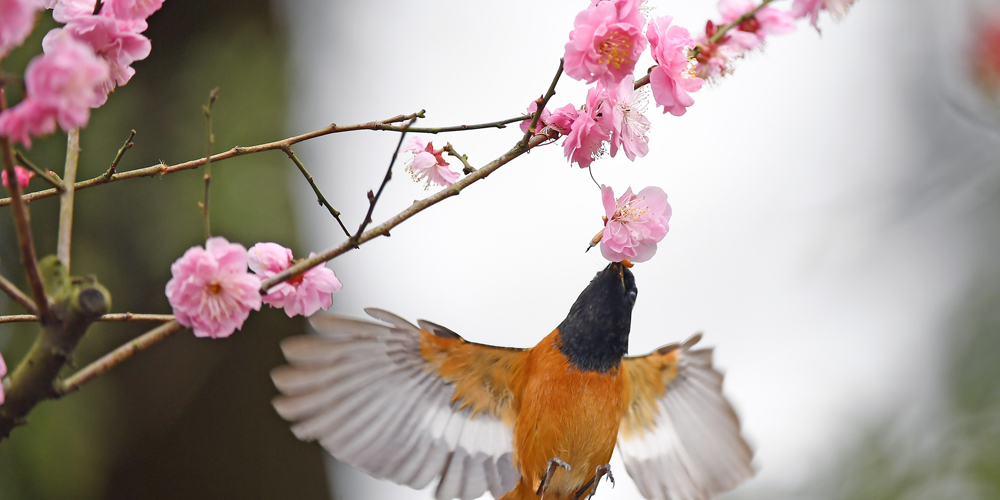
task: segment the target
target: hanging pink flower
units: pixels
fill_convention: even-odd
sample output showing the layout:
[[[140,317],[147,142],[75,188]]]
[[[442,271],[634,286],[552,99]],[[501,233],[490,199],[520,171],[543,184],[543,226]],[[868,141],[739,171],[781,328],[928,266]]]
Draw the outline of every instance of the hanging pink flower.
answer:
[[[30,136],[43,136],[54,132],[57,124],[66,131],[85,126],[89,120],[90,108],[96,105],[103,97],[100,86],[109,76],[108,65],[96,57],[90,47],[67,36],[51,38],[45,54],[35,57],[28,65],[25,76],[26,98],[16,106],[0,114],[0,135],[4,135],[29,147],[31,143]]]
[[[443,149],[434,150],[432,142],[425,144],[420,138],[414,136],[403,150],[414,154],[414,158],[409,163],[406,168],[416,182],[426,182],[426,189],[433,183],[442,186],[450,186],[459,179],[459,172],[451,170],[450,165],[443,157]]]
[[[641,33],[645,20],[638,11],[638,2],[633,0],[607,1],[598,1],[578,14],[574,22],[574,30],[570,32],[570,41],[565,45],[564,66],[565,73],[572,78],[590,83],[600,80],[607,86],[614,86],[627,75],[632,74],[636,61],[648,45]]]
[[[619,262],[626,259],[635,262],[643,262],[648,260],[655,254],[658,242],[664,238],[669,229],[668,223],[671,215],[671,209],[664,191],[657,187],[648,187],[634,195],[629,187],[616,201],[612,188],[602,185],[602,195],[606,216],[605,227],[600,244],[602,255],[611,262]]]
[[[689,66],[688,51],[695,45],[688,30],[679,26],[671,26],[672,16],[663,16],[651,22],[646,32],[654,60],[659,64],[650,71],[650,85],[655,102],[664,108],[664,112],[679,116],[683,115],[694,102],[689,93],[699,90],[703,84],[703,80],[692,75]]]
[[[601,157],[604,152],[604,142],[610,139],[610,123],[612,115],[608,101],[608,94],[603,85],[599,83],[588,90],[587,102],[570,126],[570,130],[563,143],[564,153],[568,160],[576,163],[582,168],[588,168],[594,160]]]
[[[15,176],[20,187],[22,189],[26,188],[29,184],[30,180],[34,177],[35,173],[16,164],[14,168],[15,172]],[[7,170],[3,169],[0,173],[0,180],[1,178],[3,187],[9,189]]]
[[[790,11],[791,16],[797,19],[805,17],[809,17],[812,25],[818,29],[818,19],[820,10],[828,10],[837,20],[845,14],[854,2],[854,0],[795,0]]]
[[[188,249],[183,256],[171,265],[172,278],[166,284],[166,295],[178,322],[182,325],[193,328],[196,337],[224,338],[230,336],[236,329],[240,329],[252,310],[260,310],[262,300],[259,292],[261,281],[258,276],[249,273],[247,269],[247,251],[242,245],[228,242],[224,237],[214,237],[207,240],[205,247],[197,246]]]
[[[7,374],[7,368],[4,360],[2,354],[0,354],[0,379]],[[2,383],[0,383],[0,406],[4,403],[5,399],[5,395],[4,388]]]
[[[768,35],[776,35],[787,34],[795,31],[794,19],[792,15],[769,6],[765,6],[757,11],[753,17],[739,24],[736,31],[730,31],[734,34],[753,33],[756,37],[756,44],[753,39],[747,38],[748,42],[754,46],[749,49],[757,48]],[[726,25],[735,21],[758,6],[753,0],[719,0],[718,7],[722,20],[719,24]]]
[[[34,28],[36,13],[40,7],[35,0],[0,0],[0,58],[4,57],[10,50],[21,45]]]
[[[131,66],[133,62],[144,59],[151,53],[151,43],[145,36],[124,29],[119,21],[111,17],[89,15],[73,18],[64,27],[51,30],[42,41],[43,50],[48,52],[57,38],[68,35],[81,42],[88,44],[98,56],[106,62],[110,70],[109,76],[102,84],[102,97],[94,107],[102,106],[109,95],[117,86],[126,84],[136,72]]]
[[[332,304],[332,294],[341,290],[343,286],[332,271],[324,266],[318,266],[310,269],[304,273],[270,288],[269,293],[262,298],[263,302],[277,308],[283,308],[289,318],[297,315],[310,316],[320,309],[328,309]],[[249,267],[255,273],[264,278],[270,278],[290,267],[294,263],[292,251],[275,243],[258,243],[249,250]]]
[[[635,91],[633,77],[629,75],[619,84],[609,96],[609,102],[612,115],[610,122],[611,131],[610,148],[610,156],[614,157],[621,148],[630,160],[634,161],[636,157],[644,157],[648,151],[648,140],[645,134],[649,130],[650,122],[643,114],[646,107],[646,99],[643,90]]]
[[[541,113],[535,128],[535,135],[539,134],[548,123],[551,113],[548,108],[544,108]],[[532,117],[537,110],[538,102],[534,100],[529,105],[525,114]],[[525,120],[520,123],[520,127],[523,133],[527,133],[531,123],[531,118]]]

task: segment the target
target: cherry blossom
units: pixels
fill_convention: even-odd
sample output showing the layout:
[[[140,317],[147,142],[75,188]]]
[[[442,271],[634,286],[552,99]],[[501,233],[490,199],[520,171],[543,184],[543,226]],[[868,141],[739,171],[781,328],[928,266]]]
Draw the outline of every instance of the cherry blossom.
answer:
[[[753,17],[739,24],[731,34],[741,36],[746,33],[756,34],[756,44],[752,38],[747,38],[748,42],[754,45],[750,50],[759,46],[766,36],[786,34],[795,31],[794,20],[791,14],[765,5],[757,11]],[[759,5],[752,0],[719,0],[718,7],[722,20],[720,24],[726,25],[735,21],[756,8]]]
[[[609,108],[607,91],[599,84],[590,88],[588,92],[587,103],[572,122],[569,133],[563,143],[564,153],[568,160],[576,163],[582,168],[588,168],[593,161],[604,154],[604,142],[610,139],[610,122],[612,114]]]
[[[564,66],[565,73],[572,78],[590,83],[600,80],[607,86],[615,85],[634,70],[636,61],[648,45],[641,32],[646,19],[637,11],[640,3],[634,0],[617,0],[615,1],[598,1],[577,15],[574,24],[574,30],[570,32],[570,41],[565,45]]]
[[[679,26],[670,26],[673,19],[671,16],[663,16],[652,21],[648,27],[646,33],[654,60],[659,64],[650,71],[650,86],[656,104],[664,107],[664,112],[679,116],[683,115],[694,102],[689,93],[699,90],[703,84],[703,80],[691,74],[688,52],[694,45],[689,30]]]
[[[548,123],[551,113],[548,108],[544,108],[541,113],[535,128],[535,135],[539,134]],[[537,112],[538,102],[533,100],[529,105],[525,114],[532,117]],[[527,133],[532,120],[530,119],[525,120],[520,123],[520,128],[523,133]]]
[[[90,47],[67,36],[58,36],[50,40],[48,48],[44,54],[36,57],[29,63],[25,74],[26,98],[16,106],[0,114],[0,135],[4,135],[29,147],[31,143],[30,136],[43,136],[54,132],[57,124],[66,131],[85,126],[89,119],[90,109],[102,100],[101,84],[108,78],[109,72],[107,65],[95,56]]]
[[[246,248],[239,244],[231,243],[221,236],[207,239],[205,247],[197,246],[188,249],[183,256],[171,265],[172,278],[168,281],[165,291],[177,321],[182,325],[193,328],[196,337],[222,338],[230,336],[236,329],[240,329],[252,310],[260,310],[262,300],[259,291],[261,279],[247,270],[248,259]]]
[[[35,173],[16,164],[14,168],[15,172],[15,176],[20,187],[22,189],[26,188],[29,184],[30,180],[34,177]],[[5,168],[0,174],[0,180],[1,178],[3,187],[9,189],[7,170]]]
[[[116,18],[124,20],[145,20],[153,13],[162,7],[164,0],[113,0],[111,3],[112,11]]]
[[[21,45],[34,28],[36,13],[40,6],[36,0],[0,0],[0,58],[4,57],[10,50]]]
[[[569,134],[573,123],[579,116],[579,110],[572,104],[568,104],[551,113],[547,122],[548,126],[557,131],[563,135]]]
[[[310,269],[300,275],[271,287],[268,293],[262,299],[264,303],[277,308],[283,308],[289,318],[297,315],[310,316],[320,309],[328,309],[332,304],[332,294],[341,290],[343,286],[332,270],[321,265]],[[275,243],[258,243],[249,250],[248,264],[251,270],[263,278],[270,278],[290,267],[294,262],[291,250]]]
[[[791,16],[797,19],[805,17],[809,17],[812,25],[818,29],[818,19],[820,10],[828,10],[837,20],[845,14],[854,2],[854,0],[795,0],[790,11]]]
[[[650,126],[649,120],[643,115],[646,105],[646,100],[644,90],[635,91],[633,78],[629,76],[623,80],[609,96],[610,106],[612,117],[610,121],[611,134],[610,145],[610,153],[613,158],[621,148],[630,160],[634,161],[636,157],[644,157],[648,151],[648,140],[645,134]]]
[[[652,186],[645,188],[635,195],[629,187],[616,201],[612,187],[601,185],[602,197],[605,210],[605,225],[600,244],[602,255],[611,262],[619,262],[626,259],[635,262],[643,262],[649,260],[655,254],[658,242],[662,240],[669,230],[668,222],[671,215],[671,208],[667,201],[667,196],[662,189]]]
[[[980,22],[976,28],[975,37],[970,55],[972,68],[979,83],[988,91],[996,91],[1000,86],[1000,17],[993,17]]]
[[[443,149],[434,150],[432,141],[425,144],[419,137],[413,137],[403,151],[413,153],[414,157],[409,163],[406,168],[416,182],[426,182],[426,189],[433,183],[441,186],[450,186],[459,179],[459,173],[451,169],[448,162],[443,159]]]

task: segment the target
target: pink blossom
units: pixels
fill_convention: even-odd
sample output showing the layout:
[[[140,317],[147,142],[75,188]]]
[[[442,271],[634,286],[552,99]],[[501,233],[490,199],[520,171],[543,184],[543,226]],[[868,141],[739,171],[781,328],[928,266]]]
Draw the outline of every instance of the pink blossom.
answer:
[[[48,52],[57,39],[68,34],[77,40],[88,44],[98,56],[106,62],[110,70],[109,76],[102,84],[102,97],[94,107],[102,106],[110,93],[119,85],[125,85],[136,72],[130,65],[135,61],[145,59],[151,51],[150,41],[144,36],[124,29],[122,23],[110,17],[89,15],[72,18],[64,27],[51,30],[44,38],[42,42],[43,49]]]
[[[0,58],[4,57],[11,49],[21,45],[34,28],[36,12],[40,7],[35,0],[0,0]]]
[[[54,132],[57,122],[62,129],[66,131],[85,126],[89,119],[90,108],[102,100],[101,83],[107,79],[109,74],[107,65],[96,57],[91,49],[86,45],[66,36],[52,38],[44,55],[35,57],[28,65],[25,76],[27,97],[16,106],[0,114],[0,134],[22,143],[27,147],[31,146],[30,136],[41,136]]]
[[[162,5],[162,0],[155,0],[151,2],[145,2],[145,0],[105,0],[100,11],[95,15],[116,20],[119,29],[134,33],[140,33],[146,30],[148,26],[145,19]],[[61,23],[69,23],[78,19],[94,16],[95,0],[58,0],[53,7],[53,19]],[[141,4],[144,3],[157,4],[146,6],[156,8],[149,9],[139,5],[135,5],[139,9],[131,10],[132,4]],[[137,17],[141,13],[147,15]]]
[[[259,277],[247,271],[247,251],[242,245],[228,242],[224,237],[214,237],[207,240],[205,247],[197,246],[188,249],[183,256],[171,265],[172,278],[166,284],[166,294],[178,322],[182,325],[193,328],[196,337],[222,338],[230,336],[236,329],[240,329],[252,310],[260,310],[262,300],[259,291],[261,284]]]
[[[0,354],[0,379],[7,374],[7,368],[4,360],[2,354]],[[5,399],[5,395],[4,388],[2,383],[0,383],[0,406],[4,403]]]
[[[414,137],[403,150],[412,153],[414,157],[406,168],[416,182],[426,181],[426,185],[428,189],[431,183],[443,186],[449,186],[456,182],[459,176],[458,172],[451,170],[450,165],[443,157],[443,149],[435,150],[431,141],[425,145],[421,139]]]
[[[565,45],[564,66],[565,73],[570,77],[590,83],[600,80],[607,86],[615,85],[627,75],[632,74],[636,61],[648,45],[642,34],[642,28],[645,20],[638,11],[638,2],[634,0],[617,0],[615,1],[599,1],[578,14],[574,22],[574,30],[570,32],[570,41]]]
[[[145,20],[153,13],[161,8],[164,0],[113,0],[111,3],[113,13],[116,18],[123,20]]]
[[[695,58],[696,64],[693,72],[698,78],[709,79],[726,75],[732,72],[732,61],[742,58],[746,52],[760,46],[760,39],[753,33],[738,31],[729,31],[717,43],[709,40],[716,34],[718,27],[713,21],[707,21],[705,33],[699,35],[696,41],[701,50]]]
[[[263,302],[277,308],[283,308],[289,318],[298,315],[310,316],[320,309],[328,309],[332,304],[332,293],[342,290],[342,285],[333,272],[324,266],[318,266],[310,269],[304,273],[270,288],[268,294],[262,297]],[[249,266],[252,271],[264,278],[270,278],[293,265],[293,255],[291,250],[274,243],[258,243],[249,249]],[[316,256],[313,252],[310,257]]]
[[[655,254],[658,242],[664,238],[669,229],[668,223],[671,215],[671,209],[664,191],[657,187],[648,187],[634,195],[629,187],[616,201],[612,188],[602,185],[602,197],[606,215],[605,228],[602,235],[601,244],[602,255],[610,261],[617,262],[627,259],[633,262],[643,262],[648,260]]]
[[[15,172],[15,176],[20,187],[22,189],[26,188],[29,184],[30,180],[35,176],[35,172],[24,168],[16,164],[14,168]],[[4,188],[9,189],[7,170],[3,169],[0,173],[0,179],[2,179],[2,184]]]
[[[634,161],[636,157],[644,157],[648,151],[648,140],[645,134],[650,126],[649,120],[643,115],[646,105],[645,92],[635,90],[633,76],[627,76],[617,87],[614,92],[609,95],[612,114],[610,125],[611,130],[610,153],[612,157],[616,156],[619,148],[623,149],[626,155],[630,160]]]
[[[572,104],[568,104],[563,107],[558,109],[550,114],[548,121],[548,126],[563,135],[569,134],[573,123],[579,116],[579,110]]]
[[[688,30],[678,26],[671,26],[672,16],[663,16],[651,22],[646,32],[654,60],[659,64],[650,71],[650,85],[655,102],[664,108],[664,112],[679,116],[683,115],[694,102],[689,93],[699,90],[703,84],[703,80],[692,75],[689,68],[688,51],[695,45]]]
[[[594,160],[602,156],[604,152],[604,142],[610,139],[610,122],[612,114],[607,104],[608,94],[602,85],[599,83],[588,91],[587,103],[570,126],[570,131],[563,143],[564,153],[570,162],[575,162],[582,168],[588,168]]]
[[[790,14],[771,7],[765,6],[757,11],[753,17],[739,24],[736,31],[731,31],[732,34],[739,35],[752,33],[756,36],[756,40],[747,37],[747,43],[754,45],[747,50],[757,48],[766,36],[786,34],[795,31],[794,19]],[[721,24],[725,25],[733,22],[757,7],[756,3],[752,0],[719,0],[718,8],[722,18]]]
[[[534,135],[538,135],[547,124],[551,113],[548,108],[544,108],[541,113],[538,121],[536,125]],[[537,110],[538,102],[534,100],[529,104],[525,115],[533,116]],[[520,127],[523,133],[527,133],[531,123],[531,118],[520,122]]]
[[[975,28],[974,43],[968,56],[978,82],[988,91],[996,91],[1000,86],[1000,17],[994,17],[979,21]]]
[[[812,25],[818,29],[818,19],[820,10],[828,10],[837,20],[845,14],[854,2],[854,0],[795,0],[790,11],[790,15],[796,19],[805,17],[809,17]]]

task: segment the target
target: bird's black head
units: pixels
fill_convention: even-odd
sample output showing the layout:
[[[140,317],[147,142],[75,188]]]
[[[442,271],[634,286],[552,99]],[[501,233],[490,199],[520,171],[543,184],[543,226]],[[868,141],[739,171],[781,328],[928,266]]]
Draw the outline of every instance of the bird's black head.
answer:
[[[566,318],[559,326],[560,351],[581,371],[598,371],[605,372],[619,365],[627,350],[632,311],[637,295],[634,277],[629,269],[620,263],[611,263],[594,278],[572,306]]]

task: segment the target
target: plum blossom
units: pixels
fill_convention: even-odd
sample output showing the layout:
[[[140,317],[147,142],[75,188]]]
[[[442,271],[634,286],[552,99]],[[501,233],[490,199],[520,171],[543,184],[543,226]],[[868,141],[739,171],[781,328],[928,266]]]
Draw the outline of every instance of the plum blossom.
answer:
[[[969,55],[971,60],[970,62],[978,82],[987,92],[996,92],[1000,86],[1000,17],[993,17],[981,22],[976,26],[974,42]]]
[[[4,360],[2,354],[0,354],[0,379],[7,374],[7,368]],[[5,399],[5,395],[4,388],[2,383],[0,383],[0,406],[4,403]]]
[[[0,114],[0,135],[4,135],[29,147],[31,143],[30,136],[43,136],[54,132],[57,124],[66,131],[85,126],[89,119],[90,109],[102,100],[101,84],[110,76],[107,65],[95,56],[90,47],[67,36],[59,36],[50,40],[48,48],[44,54],[36,57],[29,63],[25,74],[26,98],[16,106]]]
[[[654,60],[659,64],[650,71],[650,85],[655,102],[664,108],[664,112],[679,116],[683,115],[694,102],[689,93],[699,90],[703,84],[703,80],[691,74],[688,52],[695,45],[688,30],[679,26],[670,26],[673,19],[669,16],[663,16],[652,21],[646,31]]]
[[[818,19],[820,10],[827,10],[837,19],[845,15],[855,0],[795,0],[790,11],[791,16],[796,19],[806,17],[810,17],[810,23],[818,30]]]
[[[696,64],[694,71],[695,76],[706,80],[726,75],[732,72],[732,61],[742,58],[747,51],[760,47],[760,39],[753,33],[730,30],[716,42],[710,41],[720,28],[712,21],[707,21],[705,33],[699,35],[696,41],[700,50],[695,58]]]
[[[610,153],[613,158],[621,148],[629,159],[634,161],[636,157],[644,157],[648,151],[648,140],[645,134],[649,130],[650,122],[643,114],[646,107],[646,98],[643,90],[637,91],[634,88],[633,76],[625,78],[609,96],[610,106],[612,117],[610,121],[611,134],[610,145]]]
[[[612,114],[606,105],[608,101],[608,93],[600,83],[589,89],[586,104],[570,125],[570,130],[563,143],[564,153],[568,160],[576,163],[582,168],[588,168],[594,160],[602,156],[604,152],[604,142],[610,139],[610,127],[608,122],[611,120]]]
[[[612,187],[601,185],[602,197],[606,215],[605,225],[600,244],[602,255],[611,262],[618,262],[627,259],[633,262],[643,262],[648,260],[655,254],[658,242],[664,238],[669,229],[668,223],[671,215],[671,208],[667,201],[667,196],[662,189],[652,186],[645,188],[635,195],[629,187],[616,201]]]
[[[14,168],[16,178],[19,186],[22,189],[26,188],[29,184],[30,180],[35,176],[35,172],[24,168],[16,164]],[[0,180],[1,178],[3,187],[9,189],[7,170],[5,168],[0,174]]]
[[[768,6],[764,6],[757,11],[753,17],[739,24],[734,31],[729,32],[734,36],[746,39],[740,44],[745,45],[754,45],[749,50],[759,47],[761,42],[769,35],[776,35],[787,34],[795,31],[794,19],[790,14]],[[726,25],[735,21],[759,6],[752,0],[719,0],[718,7],[722,19],[720,24]],[[756,35],[755,39],[748,36],[748,34]]]
[[[277,308],[283,308],[289,318],[297,315],[310,316],[320,309],[328,309],[332,304],[332,294],[341,290],[343,286],[332,270],[322,266],[316,266],[297,276],[271,287],[268,294],[262,297],[263,302]],[[258,243],[249,250],[249,268],[263,278],[270,278],[290,267],[294,262],[291,250],[275,243]],[[313,252],[310,257],[316,256]]]
[[[551,113],[548,108],[544,108],[541,113],[535,128],[535,135],[539,134],[548,123]],[[538,102],[533,100],[529,105],[526,112],[527,116],[532,117],[537,112]],[[531,123],[531,118],[520,122],[520,127],[523,133],[527,133]]]
[[[547,125],[561,134],[565,135],[570,133],[572,124],[579,116],[579,110],[572,104],[568,104],[551,113],[548,118]]]
[[[425,190],[433,183],[442,186],[451,186],[459,177],[459,173],[451,169],[448,162],[444,160],[443,155],[444,149],[434,150],[432,141],[425,144],[417,137],[413,137],[403,150],[414,154],[413,158],[409,163],[406,168],[416,182],[426,181]]]
[[[153,13],[162,7],[164,0],[113,0],[111,3],[112,11],[116,18],[124,20],[145,20]]]
[[[596,1],[576,16],[573,31],[569,33],[570,41],[565,45],[564,66],[565,73],[572,78],[590,83],[600,80],[607,86],[615,85],[634,70],[636,61],[648,45],[642,34],[642,28],[646,21],[638,9],[641,2],[633,0]]]
[[[196,337],[226,338],[241,327],[249,315],[250,310],[260,310],[262,300],[259,291],[261,279],[247,270],[248,259],[246,249],[242,245],[228,242],[224,237],[214,237],[207,240],[205,247],[197,246],[188,249],[183,256],[171,265],[172,278],[166,284],[166,294],[178,322],[182,325],[193,328]]]
[[[40,7],[36,0],[0,0],[0,58],[4,57],[10,50],[22,44],[34,28],[36,13]]]

